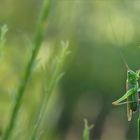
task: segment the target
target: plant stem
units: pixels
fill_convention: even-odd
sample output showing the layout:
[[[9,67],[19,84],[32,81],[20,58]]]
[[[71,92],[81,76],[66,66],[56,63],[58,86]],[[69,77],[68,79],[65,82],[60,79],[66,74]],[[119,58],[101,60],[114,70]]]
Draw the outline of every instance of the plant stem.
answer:
[[[12,132],[16,123],[17,118],[22,99],[27,83],[30,77],[32,72],[32,68],[34,64],[34,62],[38,53],[44,37],[45,31],[45,26],[44,26],[46,22],[48,16],[50,5],[50,0],[45,0],[44,3],[41,14],[39,20],[39,21],[36,32],[33,44],[33,50],[31,58],[27,66],[27,68],[25,72],[25,74],[20,85],[18,90],[17,95],[16,101],[14,106],[13,109],[9,123],[3,137],[3,140],[7,140],[10,139]]]
[[[140,140],[140,115],[138,118],[138,123],[137,121],[138,127],[138,140]]]
[[[137,93],[138,103],[138,116],[139,114],[137,121],[137,140],[140,140],[140,107],[139,96],[139,92]]]
[[[95,126],[93,125],[89,126],[88,123],[88,121],[86,119],[84,120],[85,126],[83,133],[83,140],[90,140],[90,130]]]

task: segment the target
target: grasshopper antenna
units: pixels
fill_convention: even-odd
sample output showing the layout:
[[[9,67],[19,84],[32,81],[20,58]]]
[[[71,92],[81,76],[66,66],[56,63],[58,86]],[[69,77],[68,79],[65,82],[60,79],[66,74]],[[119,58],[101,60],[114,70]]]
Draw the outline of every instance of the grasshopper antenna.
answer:
[[[130,70],[130,67],[128,66],[128,62],[127,64],[125,57],[124,59],[124,56],[120,50],[118,50],[122,60],[127,70]]]
[[[121,58],[127,70],[130,70],[130,68],[121,50],[117,47],[116,47],[113,45],[117,50],[118,51]],[[112,30],[113,35],[116,41],[117,41],[117,36],[114,31],[113,26],[111,20],[112,22],[111,18],[111,16],[109,19],[111,28]],[[124,26],[123,39],[123,47],[124,45],[125,35],[124,31],[125,33],[125,26]]]

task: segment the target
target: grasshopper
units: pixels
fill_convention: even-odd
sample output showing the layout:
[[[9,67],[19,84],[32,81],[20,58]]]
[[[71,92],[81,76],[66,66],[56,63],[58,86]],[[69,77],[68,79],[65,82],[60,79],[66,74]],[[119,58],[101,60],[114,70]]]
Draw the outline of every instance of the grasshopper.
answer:
[[[135,72],[130,69],[128,69],[127,72],[126,88],[126,93],[120,98],[112,103],[114,105],[118,105],[127,104],[127,115],[128,121],[131,121],[133,115],[137,110],[139,105],[139,101],[140,101],[138,93],[140,92],[140,89],[138,81],[140,77],[140,70],[139,70]],[[125,102],[121,102],[125,100],[126,100],[128,101]]]
[[[139,111],[139,101],[140,101],[139,97],[140,87],[138,81],[140,78],[140,70],[137,70],[136,72],[130,69],[128,65],[127,66],[127,61],[125,59],[123,54],[121,50],[120,50],[116,47],[118,51],[121,58],[126,67],[127,71],[126,89],[126,93],[120,98],[117,100],[111,103],[114,105],[120,105],[127,104],[127,115],[128,121],[131,121],[133,115],[138,109]],[[114,36],[116,39],[117,41],[117,37],[113,29],[113,25],[111,23],[112,30],[112,34],[113,32]],[[125,37],[126,36],[122,37],[125,38]]]

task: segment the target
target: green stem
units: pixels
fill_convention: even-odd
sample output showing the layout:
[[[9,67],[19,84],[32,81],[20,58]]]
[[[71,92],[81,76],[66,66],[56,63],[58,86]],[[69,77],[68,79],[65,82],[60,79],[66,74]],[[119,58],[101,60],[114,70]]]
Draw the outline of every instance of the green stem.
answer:
[[[32,56],[28,64],[27,68],[25,72],[24,78],[23,78],[20,86],[18,90],[17,97],[15,104],[13,108],[13,109],[9,123],[5,132],[2,140],[6,140],[10,139],[11,135],[15,125],[17,118],[22,99],[26,86],[32,71],[32,68],[34,64],[34,62],[38,53],[44,37],[45,31],[45,26],[44,26],[46,22],[48,16],[50,5],[50,0],[45,0],[44,3],[40,17],[36,32],[35,37],[33,44],[34,48],[33,49]]]
[[[140,140],[140,116],[138,119],[137,125],[138,123],[138,140]]]
[[[137,121],[137,128],[138,126],[137,131],[137,139],[140,140],[140,102],[138,101],[138,116],[139,114]],[[138,99],[139,100],[139,91],[137,94]]]
[[[41,121],[46,108],[47,108],[47,106],[48,102],[45,103],[43,100],[41,107],[40,112],[39,112],[37,121],[36,121],[34,126],[32,132],[30,140],[36,140],[37,135],[37,131]],[[46,103],[47,103],[47,104],[46,105]]]

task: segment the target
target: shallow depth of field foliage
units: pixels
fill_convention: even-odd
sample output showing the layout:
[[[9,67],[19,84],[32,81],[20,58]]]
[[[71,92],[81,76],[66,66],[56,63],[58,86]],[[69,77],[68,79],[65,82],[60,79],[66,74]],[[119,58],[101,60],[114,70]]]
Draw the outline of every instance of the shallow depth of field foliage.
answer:
[[[15,125],[12,131],[11,140],[31,140],[34,136],[40,140],[111,140],[136,140],[137,134],[136,121],[137,115],[133,117],[131,122],[127,122],[126,106],[116,107],[112,106],[112,101],[122,96],[125,92],[126,70],[125,66],[121,58],[118,49],[122,52],[128,64],[134,71],[140,69],[140,17],[140,2],[136,0],[63,0],[51,0],[47,19],[43,24],[43,29],[44,37],[37,56],[31,69],[31,73],[25,88]],[[34,38],[36,31],[41,10],[44,4],[44,0],[0,0],[0,89],[0,139],[8,126],[12,112],[12,109],[16,102],[17,98],[18,89],[21,84],[28,64],[32,56],[34,44]],[[39,119],[41,114],[41,120],[38,126],[36,124]],[[40,113],[43,103],[45,107],[42,109],[43,115]],[[83,120],[86,118],[89,122],[85,121],[85,126]],[[95,125],[92,129],[89,124]]]

